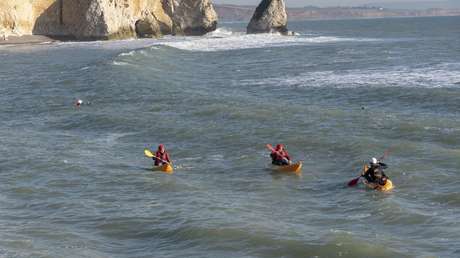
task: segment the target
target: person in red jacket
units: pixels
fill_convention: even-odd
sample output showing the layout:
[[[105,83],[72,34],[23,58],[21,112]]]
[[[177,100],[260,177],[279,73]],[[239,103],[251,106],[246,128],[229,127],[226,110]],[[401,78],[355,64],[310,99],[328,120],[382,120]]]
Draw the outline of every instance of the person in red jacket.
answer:
[[[288,165],[291,163],[291,159],[288,153],[282,144],[278,144],[275,148],[270,155],[272,159],[272,164],[275,165],[281,166]]]
[[[155,161],[155,166],[161,166],[168,163],[171,163],[169,155],[165,148],[163,144],[160,144],[156,153],[155,154],[156,157],[151,158]]]

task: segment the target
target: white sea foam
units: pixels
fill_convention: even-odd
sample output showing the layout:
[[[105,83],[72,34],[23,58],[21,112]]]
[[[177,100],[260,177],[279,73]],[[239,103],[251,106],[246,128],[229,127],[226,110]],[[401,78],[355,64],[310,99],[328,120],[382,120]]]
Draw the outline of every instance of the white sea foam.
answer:
[[[240,32],[235,32],[227,28],[223,27],[224,28],[219,28],[214,31],[209,33],[204,36],[210,38],[227,37],[237,35],[242,35],[242,33]]]
[[[127,56],[132,56],[136,53],[133,49],[133,51],[125,52],[119,54],[120,57]]]
[[[214,161],[220,161],[224,160],[224,155],[220,154],[213,154],[209,156],[208,159]]]
[[[280,47],[317,44],[343,42],[376,41],[379,39],[363,38],[351,38],[327,36],[313,35],[309,34],[292,36],[284,36],[277,34],[257,34],[249,35],[240,31],[234,31],[224,27],[200,37],[194,37],[166,36],[160,39],[131,39],[111,41],[72,42],[61,42],[53,43],[52,46],[60,48],[75,47],[80,47],[94,49],[103,49],[120,50],[125,51],[118,56],[130,56],[135,54],[134,50],[147,48],[156,49],[160,46],[167,46],[188,51],[198,51],[209,52],[245,49]]]
[[[374,41],[374,39],[368,39],[346,38],[323,36],[310,37],[304,36],[284,36],[277,34],[263,34],[249,35],[238,33],[233,33],[223,30],[214,34],[209,34],[205,37],[195,38],[189,38],[188,40],[168,42],[163,42],[162,44],[182,50],[210,52],[221,51],[244,49],[267,48],[318,44],[325,43],[343,42],[352,41]]]
[[[456,133],[460,131],[460,129],[456,128],[450,128],[438,127],[430,126],[426,126],[425,125],[424,130],[431,131],[436,131],[445,134],[451,134]]]
[[[118,61],[117,61],[113,61],[112,64],[116,66],[126,66],[133,65],[126,62]]]
[[[421,68],[397,67],[387,70],[367,70],[367,69],[340,71],[342,72],[332,71],[321,71],[304,73],[300,75],[291,77],[269,78],[261,80],[244,80],[239,82],[243,85],[272,85],[288,87],[327,87],[344,88],[367,87],[415,87],[432,88],[457,87],[460,80],[460,64],[444,64],[431,67]]]

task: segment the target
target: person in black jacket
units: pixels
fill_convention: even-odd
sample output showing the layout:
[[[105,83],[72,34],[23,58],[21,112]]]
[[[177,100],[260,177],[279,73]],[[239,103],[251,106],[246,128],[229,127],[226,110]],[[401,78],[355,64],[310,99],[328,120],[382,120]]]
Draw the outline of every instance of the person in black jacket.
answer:
[[[369,166],[367,170],[363,172],[362,176],[370,183],[373,183],[381,185],[385,185],[388,178],[384,172],[384,170],[388,167],[386,164],[379,161],[374,157],[373,157],[370,162]]]

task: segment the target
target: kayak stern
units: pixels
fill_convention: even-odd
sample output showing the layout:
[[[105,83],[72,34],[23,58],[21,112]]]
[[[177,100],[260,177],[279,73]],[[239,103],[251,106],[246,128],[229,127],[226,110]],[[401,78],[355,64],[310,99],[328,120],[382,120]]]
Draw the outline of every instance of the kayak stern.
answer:
[[[387,179],[386,185],[382,186],[375,183],[370,183],[366,180],[363,180],[363,182],[367,187],[371,189],[376,190],[383,192],[389,191],[393,189],[394,187],[394,186],[391,180]]]

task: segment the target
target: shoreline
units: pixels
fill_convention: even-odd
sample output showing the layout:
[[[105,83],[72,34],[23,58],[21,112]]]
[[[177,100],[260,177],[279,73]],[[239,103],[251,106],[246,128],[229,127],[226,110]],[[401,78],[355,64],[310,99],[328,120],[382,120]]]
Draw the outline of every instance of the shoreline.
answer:
[[[22,45],[39,44],[43,44],[59,42],[74,41],[80,41],[75,38],[76,37],[70,36],[58,36],[36,35],[23,35],[19,36],[14,35],[10,36],[6,36],[6,41],[3,36],[0,36],[0,45]],[[88,41],[92,41],[90,40],[85,40]]]
[[[57,36],[35,35],[9,36],[7,36],[5,40],[3,35],[0,35],[0,46],[10,46],[31,45],[48,44],[60,42],[72,41],[83,42],[87,42],[96,41],[96,39],[79,40],[74,37],[68,36]],[[289,22],[304,22],[308,21],[312,22],[325,21],[356,20],[370,20],[377,19],[375,20],[386,19],[406,19],[429,18],[441,18],[456,17],[460,17],[460,15],[445,15],[441,16],[399,16],[377,17],[349,17],[327,18],[320,18],[298,19],[293,19]],[[241,23],[246,23],[246,21],[236,20],[222,20],[221,22],[222,24]],[[107,39],[103,41],[113,41],[113,40]]]
[[[7,45],[20,45],[37,44],[41,44],[57,42],[63,41],[59,39],[46,36],[38,35],[24,35],[22,36],[8,36],[6,40],[2,37],[1,39],[0,37],[0,46]]]

